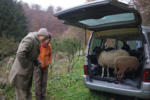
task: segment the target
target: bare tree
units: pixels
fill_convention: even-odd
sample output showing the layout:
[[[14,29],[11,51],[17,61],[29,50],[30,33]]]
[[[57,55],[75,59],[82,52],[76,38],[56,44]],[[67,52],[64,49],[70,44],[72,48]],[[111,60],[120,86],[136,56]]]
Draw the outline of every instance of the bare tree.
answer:
[[[54,12],[54,8],[53,6],[49,6],[47,10],[45,11],[40,9],[42,8],[40,6],[36,4],[37,5],[32,5],[31,7],[27,6],[29,5],[25,3],[22,3],[24,9],[25,15],[27,18],[29,31],[37,31],[39,28],[44,27],[48,29],[52,34],[53,32],[53,35],[61,34],[68,29],[68,26],[67,26],[62,23],[63,22],[57,19],[57,18],[53,16]],[[63,10],[61,9],[63,8],[59,7],[55,9],[58,11]]]
[[[145,25],[150,25],[150,0],[132,0],[135,5],[139,11],[142,17],[142,24]]]

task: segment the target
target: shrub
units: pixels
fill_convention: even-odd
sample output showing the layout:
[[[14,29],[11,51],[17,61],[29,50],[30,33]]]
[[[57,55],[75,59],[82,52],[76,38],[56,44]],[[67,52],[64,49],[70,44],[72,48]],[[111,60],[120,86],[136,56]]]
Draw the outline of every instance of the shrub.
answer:
[[[78,50],[79,52],[81,49],[81,42],[75,39],[70,39],[72,38],[68,39],[63,40],[63,41],[60,46],[61,47],[60,50],[61,52],[65,53],[68,59],[69,64],[68,68],[68,72],[71,72],[73,69],[74,64],[78,61],[78,56],[76,60],[73,60]]]
[[[68,69],[68,73],[69,71],[70,73],[73,68],[74,64],[78,61],[78,56],[76,60],[73,60],[75,56],[76,52],[81,50],[81,42],[78,40],[74,38],[66,38],[61,40],[56,38],[51,41],[53,56],[53,61],[51,67],[55,64],[56,59],[54,58],[56,58],[56,54],[59,52],[65,53],[64,54],[66,57],[69,63]]]
[[[14,42],[14,38],[12,38],[0,37],[0,60],[4,59],[4,58],[12,55],[15,54],[15,53],[17,49],[17,43]]]

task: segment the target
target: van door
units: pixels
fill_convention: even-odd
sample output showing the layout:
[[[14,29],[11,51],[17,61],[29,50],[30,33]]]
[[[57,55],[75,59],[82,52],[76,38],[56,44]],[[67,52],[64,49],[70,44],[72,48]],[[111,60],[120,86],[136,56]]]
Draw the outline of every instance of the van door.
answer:
[[[87,3],[86,4],[75,7],[65,10],[56,13],[53,15],[59,18],[57,19],[63,20],[65,24],[67,24],[75,26],[82,28],[88,29],[94,31],[95,31],[103,29],[113,28],[126,27],[135,27],[139,25],[141,25],[141,17],[137,10],[133,7],[126,4],[120,2],[116,0],[102,0],[98,1]]]

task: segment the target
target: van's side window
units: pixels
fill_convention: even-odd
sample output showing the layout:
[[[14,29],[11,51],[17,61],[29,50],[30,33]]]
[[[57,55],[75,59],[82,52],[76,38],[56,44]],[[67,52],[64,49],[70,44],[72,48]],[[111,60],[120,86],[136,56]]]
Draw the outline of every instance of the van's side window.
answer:
[[[142,42],[139,40],[127,40],[129,41],[125,41],[126,45],[129,45],[127,46],[131,49],[129,50],[137,50],[137,49],[142,47]],[[123,49],[123,45],[124,45],[123,41],[120,41],[120,39],[117,43],[117,49]]]
[[[131,41],[127,41],[127,43],[129,46],[131,50],[136,50],[141,47],[142,47],[142,42],[139,40],[129,40]]]
[[[121,49],[123,46],[123,42],[119,40],[117,43],[117,49]]]
[[[89,55],[94,55],[95,54],[94,50],[96,47],[100,47],[101,45],[101,39],[99,38],[93,38],[90,45]]]

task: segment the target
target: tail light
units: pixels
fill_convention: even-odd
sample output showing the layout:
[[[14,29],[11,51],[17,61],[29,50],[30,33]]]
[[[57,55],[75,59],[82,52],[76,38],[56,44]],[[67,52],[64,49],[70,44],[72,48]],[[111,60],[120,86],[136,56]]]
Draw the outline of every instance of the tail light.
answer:
[[[84,65],[84,75],[88,75],[87,65]]]
[[[143,81],[146,82],[150,82],[150,69],[146,69],[144,70]]]

